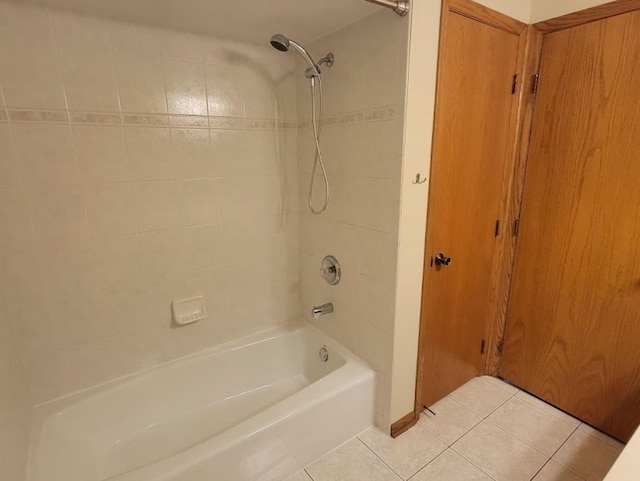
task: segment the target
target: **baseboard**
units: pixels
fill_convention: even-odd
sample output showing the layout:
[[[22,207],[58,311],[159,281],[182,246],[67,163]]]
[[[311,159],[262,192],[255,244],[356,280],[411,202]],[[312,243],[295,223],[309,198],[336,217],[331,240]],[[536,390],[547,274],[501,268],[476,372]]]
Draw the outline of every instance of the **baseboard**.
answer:
[[[419,418],[419,413],[417,416],[415,412],[411,412],[404,416],[400,419],[391,425],[391,437],[395,438],[403,433],[409,429],[416,424]]]

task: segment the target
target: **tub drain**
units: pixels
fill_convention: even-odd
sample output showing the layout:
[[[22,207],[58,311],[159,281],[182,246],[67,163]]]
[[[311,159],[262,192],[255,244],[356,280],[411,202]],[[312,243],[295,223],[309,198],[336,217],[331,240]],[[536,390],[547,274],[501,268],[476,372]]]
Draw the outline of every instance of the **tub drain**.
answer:
[[[329,358],[329,354],[328,351],[324,345],[319,351],[319,357],[322,362],[327,362]]]

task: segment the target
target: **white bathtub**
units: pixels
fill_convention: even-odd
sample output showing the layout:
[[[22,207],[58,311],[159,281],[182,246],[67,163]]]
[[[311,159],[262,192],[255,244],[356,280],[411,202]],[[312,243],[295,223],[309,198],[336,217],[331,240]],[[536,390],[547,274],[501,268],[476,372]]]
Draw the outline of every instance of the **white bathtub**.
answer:
[[[374,372],[346,349],[310,326],[297,325],[271,330],[209,350],[37,407],[28,478],[32,481],[216,481],[281,480],[368,427],[373,421],[375,381]],[[322,362],[318,352],[325,345],[329,354],[328,361]]]

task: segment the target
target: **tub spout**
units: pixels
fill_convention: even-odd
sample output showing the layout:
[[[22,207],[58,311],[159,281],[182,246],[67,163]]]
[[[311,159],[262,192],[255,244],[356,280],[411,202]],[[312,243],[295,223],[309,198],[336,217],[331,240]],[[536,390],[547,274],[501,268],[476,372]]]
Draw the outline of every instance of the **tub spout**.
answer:
[[[334,307],[332,303],[327,303],[320,306],[315,306],[313,307],[311,312],[314,319],[318,319],[322,316],[334,312]]]

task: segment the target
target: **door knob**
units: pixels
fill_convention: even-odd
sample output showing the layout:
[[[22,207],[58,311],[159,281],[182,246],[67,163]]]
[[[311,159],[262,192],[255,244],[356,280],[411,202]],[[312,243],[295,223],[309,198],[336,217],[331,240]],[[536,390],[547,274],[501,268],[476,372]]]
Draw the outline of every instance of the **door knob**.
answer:
[[[452,261],[451,257],[447,257],[442,253],[438,253],[435,257],[435,264],[438,266],[442,266],[446,267],[450,265]]]

